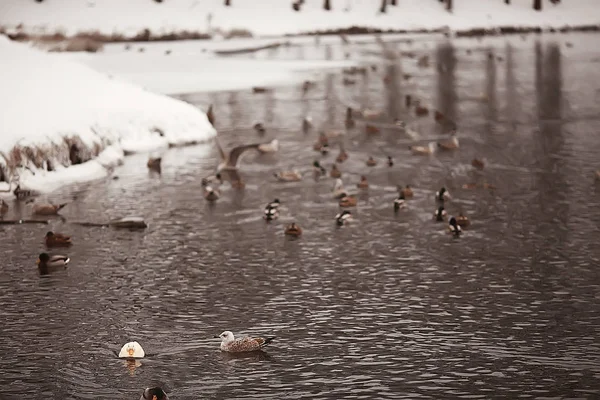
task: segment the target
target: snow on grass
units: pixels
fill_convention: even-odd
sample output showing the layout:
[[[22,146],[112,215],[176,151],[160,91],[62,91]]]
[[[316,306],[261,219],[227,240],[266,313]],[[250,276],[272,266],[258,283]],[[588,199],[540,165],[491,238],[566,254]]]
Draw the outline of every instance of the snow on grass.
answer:
[[[148,92],[131,84],[112,79],[86,66],[66,59],[55,54],[48,54],[11,41],[0,35],[0,50],[3,60],[0,64],[0,152],[0,166],[4,182],[18,176],[21,186],[41,191],[51,190],[61,183],[91,179],[106,175],[112,167],[121,162],[124,152],[152,151],[170,146],[201,142],[217,134],[204,113],[191,105],[165,96]]]
[[[232,0],[232,7],[223,7],[223,0],[170,0],[159,3],[149,0],[48,0],[38,3],[32,0],[2,0],[0,7],[0,25],[13,26],[23,23],[28,33],[35,27],[51,32],[60,29],[69,34],[85,31],[97,31],[107,34],[117,33],[132,36],[145,29],[158,33],[186,30],[208,32],[210,28],[235,29],[245,29],[259,35],[276,35],[321,30],[346,28],[355,26],[402,30],[423,29],[434,29],[447,26],[455,30],[504,26],[541,27],[596,24],[600,23],[597,0],[564,0],[557,6],[543,0],[544,10],[538,13],[532,9],[532,0],[511,0],[512,5],[507,5],[501,0],[455,0],[453,13],[445,12],[443,4],[436,0],[398,0],[398,6],[388,5],[386,14],[379,13],[381,1],[377,0],[331,0],[332,11],[326,13],[322,8],[323,0],[307,0],[299,13],[292,11],[291,0]],[[212,17],[209,24],[209,13]]]

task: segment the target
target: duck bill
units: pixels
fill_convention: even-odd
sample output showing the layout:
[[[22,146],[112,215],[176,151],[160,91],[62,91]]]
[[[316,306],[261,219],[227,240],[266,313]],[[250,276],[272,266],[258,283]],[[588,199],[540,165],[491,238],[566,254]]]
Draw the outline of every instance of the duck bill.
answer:
[[[212,337],[216,338],[220,338],[220,336],[216,335]]]

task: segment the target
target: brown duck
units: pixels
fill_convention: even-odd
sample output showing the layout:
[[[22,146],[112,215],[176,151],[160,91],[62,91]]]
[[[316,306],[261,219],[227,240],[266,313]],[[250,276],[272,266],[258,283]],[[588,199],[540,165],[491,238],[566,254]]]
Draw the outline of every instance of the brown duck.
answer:
[[[72,245],[71,237],[59,233],[55,233],[49,230],[45,236],[45,245],[50,248],[51,247],[68,247]]]

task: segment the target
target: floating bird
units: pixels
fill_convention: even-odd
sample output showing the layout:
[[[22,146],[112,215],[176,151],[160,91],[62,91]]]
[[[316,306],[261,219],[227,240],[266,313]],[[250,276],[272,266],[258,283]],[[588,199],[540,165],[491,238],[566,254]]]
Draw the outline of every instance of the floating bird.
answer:
[[[258,151],[261,153],[273,153],[278,151],[279,149],[279,142],[277,139],[273,139],[270,143],[260,144],[258,147]]]
[[[419,67],[424,68],[429,67],[429,57],[428,55],[424,55],[418,58],[417,64]]]
[[[319,161],[314,160],[316,161],[313,162],[313,170],[316,175],[321,176],[326,174],[327,172],[325,168],[320,165]]]
[[[356,196],[352,195],[349,195],[342,197],[339,202],[339,206],[342,207],[355,207],[357,204],[357,200]]]
[[[426,107],[421,105],[419,101],[416,101],[415,114],[415,115],[420,117],[423,116],[427,116],[429,113],[429,109]]]
[[[457,223],[460,227],[464,228],[468,227],[470,225],[470,221],[467,216],[463,215],[462,211],[457,218],[456,216],[456,219]]]
[[[471,165],[475,168],[480,170],[484,169],[485,165],[484,161],[476,158],[475,158],[471,161]]]
[[[274,175],[277,179],[278,180],[282,182],[291,182],[300,181],[302,180],[302,176],[300,172],[298,170],[294,169],[295,170],[287,171],[282,171],[275,173],[274,174]]]
[[[344,77],[342,81],[343,85],[353,85],[357,82],[356,81],[350,78]]]
[[[449,221],[448,229],[450,233],[452,233],[455,237],[459,237],[462,232],[462,230],[460,226],[459,226],[455,217],[451,217]]]
[[[350,129],[354,128],[355,124],[355,122],[353,116],[353,109],[350,107],[347,108],[345,123],[345,127],[348,129]]]
[[[294,222],[290,223],[285,229],[284,234],[289,236],[298,237],[302,235],[302,229]]]
[[[381,111],[369,109],[366,109],[361,112],[362,117],[366,119],[375,119],[381,117],[383,114],[383,112]]]
[[[370,167],[373,167],[377,165],[377,162],[371,155],[366,162],[366,165]]]
[[[2,216],[6,214],[8,212],[9,208],[8,204],[2,199],[0,199],[0,216]]]
[[[213,202],[219,199],[220,195],[219,189],[215,189],[210,186],[205,186],[203,195],[206,200],[210,202]]]
[[[200,185],[205,186],[209,185],[220,184],[219,185],[223,183],[222,175],[219,173],[214,174],[216,175],[212,175],[208,177],[203,178]]]
[[[145,352],[142,347],[137,341],[132,341],[134,342],[129,342],[123,345],[119,353],[118,358],[145,358]]]
[[[337,178],[335,183],[333,191],[333,197],[339,199],[346,196],[347,195],[347,191],[345,189],[343,185],[343,181],[339,178]]]
[[[336,161],[337,163],[341,163],[345,161],[348,157],[349,156],[341,144],[340,147],[340,151],[337,157],[336,156]]]
[[[435,151],[435,144],[434,142],[430,142],[427,146],[409,146],[409,149],[413,155],[430,155],[434,153]]]
[[[341,226],[349,222],[353,219],[352,215],[349,210],[345,210],[340,213],[338,213],[335,217],[336,225]]]
[[[266,129],[262,123],[258,122],[253,125],[254,130],[258,133],[260,134],[264,134],[266,131]]]
[[[412,198],[414,195],[412,188],[411,189],[410,185],[407,185],[403,188],[399,187],[399,193],[403,195],[407,199]]]
[[[435,221],[440,222],[444,221],[446,219],[447,215],[446,211],[443,206],[440,206],[434,213],[434,217]]]
[[[72,245],[71,239],[70,237],[59,233],[55,233],[50,231],[45,234],[45,245],[48,247],[68,247]]]
[[[142,394],[140,398],[140,400],[169,400],[169,399],[167,395],[162,388],[158,387],[154,387],[150,388],[146,388]]]
[[[359,183],[357,183],[357,187],[360,189],[367,189],[369,188],[369,184],[367,179],[366,176],[362,175]]]
[[[59,211],[67,205],[66,203],[64,204],[55,205],[42,203],[35,203],[33,206],[33,214],[36,215],[57,215]]]
[[[440,122],[444,120],[445,116],[440,111],[436,110],[434,112],[434,118],[436,122]]]
[[[396,212],[406,207],[406,203],[405,196],[403,193],[400,193],[398,197],[394,201],[394,211],[396,211]]]
[[[19,183],[17,185],[13,191],[14,196],[19,200],[25,199],[29,197],[35,197],[40,195],[41,193],[37,191],[29,189],[22,189]]]
[[[277,207],[270,207],[268,204],[265,208],[263,217],[267,222],[272,221],[278,218],[279,216],[279,212]]]
[[[435,200],[441,202],[451,199],[451,195],[450,194],[445,187],[442,187],[439,191],[435,193]]]
[[[150,157],[147,163],[147,167],[151,170],[160,173],[161,171],[161,166],[162,158],[160,157],[154,158]]]
[[[438,148],[442,149],[443,150],[454,150],[459,148],[459,142],[455,131],[453,131],[452,134],[451,138],[443,140],[437,142]]]
[[[225,331],[218,336],[214,336],[217,338],[221,338],[222,340],[219,348],[223,351],[233,353],[240,353],[257,351],[261,350],[275,339],[275,337],[265,337],[267,338],[258,337],[254,338],[246,337],[240,339],[236,339],[231,331]]]
[[[312,119],[310,116],[307,116],[303,118],[302,125],[302,129],[304,133],[307,133],[312,127],[313,126]]]
[[[46,253],[41,253],[38,258],[36,262],[38,269],[41,274],[46,274],[52,271],[65,268],[70,261],[69,257],[61,255],[50,255]]]
[[[365,126],[365,130],[366,134],[376,134],[380,132],[380,129],[374,125],[366,124]]]
[[[391,156],[387,156],[387,163],[389,167],[392,167],[394,164],[393,160]]]
[[[278,209],[281,204],[280,200],[277,198],[275,198],[272,202],[268,203],[266,207],[264,208],[274,208]]]
[[[333,164],[329,175],[333,178],[340,178],[342,174],[340,170],[338,168],[336,164]]]

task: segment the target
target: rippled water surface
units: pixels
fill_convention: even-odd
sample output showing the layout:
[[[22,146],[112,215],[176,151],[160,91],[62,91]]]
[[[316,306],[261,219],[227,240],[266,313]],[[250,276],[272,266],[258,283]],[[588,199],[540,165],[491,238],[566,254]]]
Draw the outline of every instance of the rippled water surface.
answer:
[[[411,44],[397,42],[389,45],[418,55],[430,53],[431,67],[418,69],[415,58],[384,60],[377,45],[310,44],[261,52],[254,57],[337,59],[348,53],[378,67],[352,85],[343,86],[341,73],[318,73],[316,87],[304,94],[298,86],[277,88],[269,93],[236,92],[185,95],[182,99],[203,107],[213,102],[224,147],[278,137],[282,149],[277,155],[248,155],[243,161],[244,192],[224,186],[222,198],[212,207],[202,199],[200,178],[212,172],[219,158],[212,143],[165,152],[162,176],[147,173],[145,155],[130,156],[115,173],[119,177],[51,194],[53,201],[76,199],[49,225],[2,226],[0,290],[0,398],[137,399],[144,387],[160,383],[173,399],[342,399],[600,398],[600,292],[599,259],[600,185],[595,184],[593,172],[599,167],[600,54],[596,35],[518,37],[442,42],[420,37]],[[317,157],[329,168],[338,150],[323,158],[311,149],[319,128],[344,130],[345,104],[382,110],[387,114],[378,121],[381,133],[367,137],[362,121],[342,139],[351,157],[340,166],[346,186],[353,187],[363,173],[372,184],[367,193],[360,193],[354,225],[337,228],[332,219],[339,209],[331,194],[333,178],[311,179],[311,163]],[[445,136],[450,123],[435,123],[433,116],[418,119],[405,108],[404,95],[410,94],[457,123],[461,147],[458,152],[424,157],[411,156],[407,147],[415,141],[391,125],[394,118],[404,119],[419,133],[419,144]],[[40,278],[34,263],[48,228],[75,236],[68,270]],[[220,352],[214,335],[224,331],[278,336],[265,354],[234,358]],[[472,219],[472,227],[457,241],[430,218],[435,208],[433,193],[444,184],[454,197],[446,206],[451,215],[463,211]],[[145,216],[150,227],[141,233],[75,226],[72,221],[101,221],[128,214]],[[122,343],[137,339],[150,356],[134,365],[114,357]],[[392,208],[396,184],[412,184],[416,193],[407,210],[394,216]],[[280,220],[267,225],[261,218],[262,207],[277,196],[284,203]],[[271,174],[294,166],[306,173],[302,183],[277,183]],[[282,228],[294,220],[305,230],[300,240],[286,240]],[[317,129],[305,134],[299,129],[304,114],[312,114]],[[25,204],[11,203],[11,217],[30,212]],[[256,120],[264,122],[268,131],[262,138],[250,128]],[[470,163],[475,156],[487,160],[484,171],[474,171]],[[461,188],[470,182],[493,184],[496,190]],[[376,168],[364,166],[369,154],[381,161]],[[384,163],[387,153],[395,158],[391,168]]]

